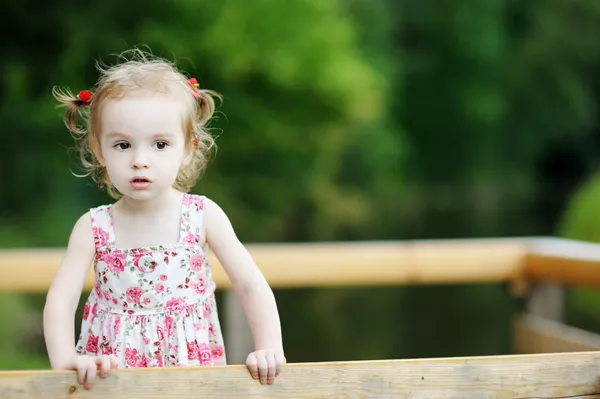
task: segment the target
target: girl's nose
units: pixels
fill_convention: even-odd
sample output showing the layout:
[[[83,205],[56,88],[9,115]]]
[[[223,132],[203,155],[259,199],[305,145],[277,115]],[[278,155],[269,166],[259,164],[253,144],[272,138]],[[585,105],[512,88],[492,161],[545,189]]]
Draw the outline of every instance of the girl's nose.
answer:
[[[148,160],[146,156],[144,155],[143,151],[137,151],[133,159],[132,166],[135,169],[143,169],[148,167]]]

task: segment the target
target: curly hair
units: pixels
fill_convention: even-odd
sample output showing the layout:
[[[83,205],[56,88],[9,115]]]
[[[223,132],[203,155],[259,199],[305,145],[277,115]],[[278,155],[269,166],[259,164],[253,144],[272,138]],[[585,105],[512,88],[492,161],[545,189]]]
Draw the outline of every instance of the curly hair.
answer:
[[[96,87],[90,91],[84,90],[75,95],[69,90],[54,87],[52,91],[54,98],[61,104],[57,106],[66,108],[63,118],[64,123],[78,143],[77,147],[82,166],[86,172],[83,176],[91,176],[100,188],[105,187],[111,197],[117,199],[122,196],[109,180],[107,171],[98,160],[101,113],[105,100],[120,99],[137,91],[149,90],[180,97],[185,108],[183,127],[187,148],[193,148],[193,155],[191,161],[181,168],[174,183],[174,188],[186,192],[191,189],[209,161],[211,151],[216,147],[214,139],[208,130],[207,126],[215,111],[214,97],[221,99],[219,94],[211,90],[199,89],[195,80],[186,78],[171,62],[150,55],[138,49],[125,51],[120,56],[124,62],[108,67],[104,67],[98,63],[97,68],[101,75]],[[83,125],[77,123],[78,119],[83,121]]]

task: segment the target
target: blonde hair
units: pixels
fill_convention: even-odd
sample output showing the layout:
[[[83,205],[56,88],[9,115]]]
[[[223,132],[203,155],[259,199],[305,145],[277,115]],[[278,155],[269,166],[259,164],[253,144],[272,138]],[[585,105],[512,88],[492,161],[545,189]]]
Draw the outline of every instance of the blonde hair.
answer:
[[[208,131],[207,126],[215,111],[215,103],[213,96],[221,99],[220,95],[213,91],[198,88],[180,72],[175,67],[172,63],[160,58],[152,56],[138,49],[123,52],[120,56],[126,60],[119,64],[106,68],[97,63],[97,68],[101,75],[95,89],[91,91],[83,90],[76,96],[67,89],[53,88],[52,92],[60,107],[66,108],[63,118],[64,124],[78,142],[77,148],[82,166],[86,171],[85,176],[91,176],[100,188],[105,187],[111,197],[118,199],[121,195],[112,184],[105,169],[99,162],[96,151],[100,151],[99,141],[101,113],[104,102],[111,99],[120,99],[136,91],[147,90],[180,96],[185,108],[183,127],[187,148],[193,148],[193,155],[191,161],[181,168],[173,186],[177,189],[186,192],[191,189],[208,163],[211,150],[216,147],[214,139]],[[78,117],[84,122],[82,127],[77,124]],[[127,53],[132,56],[127,60]]]

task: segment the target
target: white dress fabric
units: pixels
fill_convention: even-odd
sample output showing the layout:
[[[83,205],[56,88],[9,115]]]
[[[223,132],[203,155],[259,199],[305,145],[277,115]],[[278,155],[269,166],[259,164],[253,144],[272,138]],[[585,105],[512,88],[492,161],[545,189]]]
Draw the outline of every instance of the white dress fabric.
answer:
[[[178,366],[206,366],[226,364],[224,345],[215,299],[215,285],[205,249],[199,243],[204,242],[203,209],[204,197],[185,193],[182,201],[179,242],[173,245],[162,245],[137,248],[116,248],[111,205],[104,205],[90,210],[96,250],[94,265],[96,283],[84,306],[81,333],[76,346],[77,353],[91,355],[114,354],[120,367],[129,368]]]

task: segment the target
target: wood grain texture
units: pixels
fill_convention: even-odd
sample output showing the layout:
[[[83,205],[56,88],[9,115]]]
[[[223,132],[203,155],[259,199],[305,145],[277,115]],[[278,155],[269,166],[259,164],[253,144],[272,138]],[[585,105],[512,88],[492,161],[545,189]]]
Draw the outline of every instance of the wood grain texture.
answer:
[[[208,368],[115,370],[107,379],[101,380],[90,390],[85,390],[76,384],[74,372],[31,371],[0,372],[0,399],[62,399],[66,398],[107,399],[156,399],[160,398],[211,399],[265,398],[276,399],[444,399],[452,398],[469,399],[600,398],[600,353],[596,352],[538,355],[516,355],[492,357],[451,358],[354,362],[289,364],[274,385],[264,386],[251,379],[243,366],[229,366]]]
[[[544,318],[526,314],[516,316],[513,322],[513,352],[522,354],[545,353],[571,352],[592,351],[600,351],[600,335]]]
[[[528,245],[524,275],[528,280],[540,282],[552,282],[564,285],[596,287],[600,285],[600,244],[553,238],[534,240]]]
[[[525,251],[523,241],[516,239],[475,239],[471,240],[450,240],[329,243],[275,244],[254,244],[246,246],[273,288],[364,286],[502,282],[512,279],[521,272]],[[0,281],[0,292],[46,292],[65,250],[61,249],[13,249],[0,251],[0,271],[3,277]],[[215,256],[211,252],[210,257],[217,286],[226,289],[230,287],[230,282]],[[85,287],[90,290],[95,280],[91,269]]]

